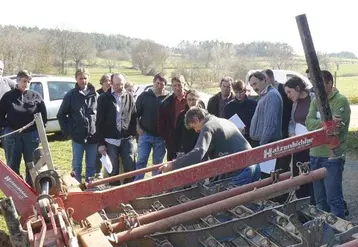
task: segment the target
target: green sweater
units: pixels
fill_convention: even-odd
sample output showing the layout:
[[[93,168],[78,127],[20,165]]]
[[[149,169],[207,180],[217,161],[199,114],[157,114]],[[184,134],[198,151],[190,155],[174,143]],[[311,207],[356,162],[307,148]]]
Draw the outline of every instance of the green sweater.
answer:
[[[334,89],[332,93],[328,98],[330,107],[331,108],[332,116],[341,116],[342,121],[345,125],[339,129],[339,137],[341,145],[338,150],[338,154],[344,157],[347,146],[347,138],[351,111],[349,103],[347,99],[344,95],[340,94],[338,90]],[[311,102],[308,115],[306,121],[306,127],[309,131],[316,130],[322,127],[321,125],[321,121],[316,99],[313,99]],[[310,156],[319,157],[330,157],[330,153],[329,149],[326,144],[320,146],[314,147],[310,149]]]

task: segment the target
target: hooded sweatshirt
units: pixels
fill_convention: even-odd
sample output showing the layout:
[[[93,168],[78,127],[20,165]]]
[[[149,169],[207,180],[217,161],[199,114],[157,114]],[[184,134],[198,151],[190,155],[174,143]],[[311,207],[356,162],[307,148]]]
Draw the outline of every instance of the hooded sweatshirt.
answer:
[[[332,93],[328,98],[328,99],[332,114],[332,116],[340,116],[344,125],[343,127],[339,128],[339,132],[340,146],[337,151],[338,151],[338,155],[343,155],[343,159],[347,148],[347,141],[351,110],[348,100],[344,95],[340,94],[338,90],[334,89]],[[317,105],[316,97],[311,102],[308,115],[306,121],[306,127],[309,131],[316,130],[322,127],[322,122],[320,118],[320,114]],[[310,156],[317,157],[322,157],[326,158],[330,157],[330,153],[329,149],[327,145],[321,145],[310,149]]]

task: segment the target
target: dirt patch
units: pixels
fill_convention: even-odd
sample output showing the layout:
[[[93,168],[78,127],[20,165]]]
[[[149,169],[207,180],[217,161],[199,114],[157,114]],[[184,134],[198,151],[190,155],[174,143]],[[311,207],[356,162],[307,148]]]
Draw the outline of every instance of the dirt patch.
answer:
[[[348,207],[350,214],[347,218],[347,220],[353,221],[354,223],[358,224],[358,193],[357,195],[358,181],[357,177],[358,171],[358,160],[347,160],[345,166],[345,168],[343,174],[343,190],[345,199],[348,205]]]

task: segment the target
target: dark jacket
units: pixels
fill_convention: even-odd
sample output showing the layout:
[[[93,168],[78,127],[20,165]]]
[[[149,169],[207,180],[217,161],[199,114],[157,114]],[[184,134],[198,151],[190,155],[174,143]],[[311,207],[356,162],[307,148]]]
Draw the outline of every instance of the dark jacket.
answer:
[[[283,105],[282,122],[282,138],[287,138],[289,133],[289,123],[291,118],[291,114],[293,102],[289,99],[288,98],[286,92],[285,94],[284,85],[281,83],[279,83],[278,86],[278,90],[280,94],[283,101]]]
[[[216,94],[209,99],[207,109],[209,113],[218,117],[219,117],[219,101],[221,96],[221,92],[220,92]],[[235,95],[231,92],[229,97],[229,101],[233,100],[235,97]]]
[[[176,141],[173,137],[174,133],[175,135],[177,123],[175,123],[175,97],[173,92],[172,94],[168,96],[164,99],[160,105],[159,113],[158,118],[158,132],[161,137],[165,140],[167,148],[175,148],[176,144],[175,145]],[[205,108],[205,106],[203,102],[199,100],[198,105],[203,108]],[[186,103],[185,106],[187,105]]]
[[[96,132],[95,124],[96,122],[96,118],[97,100],[98,96],[93,85],[89,83],[87,86],[89,92],[86,96],[82,92],[81,93],[77,83],[74,89],[70,90],[65,96],[58,112],[57,117],[62,131],[65,136],[70,136],[73,141],[81,144],[88,143],[93,144],[97,143],[95,132]]]
[[[158,132],[162,139],[166,142],[166,146],[173,149],[175,145],[175,141],[173,137],[173,135],[175,132],[175,98],[174,93],[172,93],[165,98],[160,105],[159,109],[158,116],[157,126]]]
[[[257,101],[245,97],[244,101],[240,101],[236,98],[228,103],[224,108],[224,115],[226,119],[230,119],[233,115],[237,114],[246,126],[245,129],[244,137],[250,142],[251,142],[251,140],[249,136],[250,130],[251,121],[255,111],[257,105]]]
[[[101,88],[96,91],[99,95],[101,95],[106,92]],[[106,91],[111,91],[111,89],[110,89]]]
[[[180,152],[187,153],[191,151],[194,148],[198,138],[199,134],[200,133],[198,133],[192,129],[187,129],[185,125],[185,115],[189,109],[190,108],[186,105],[185,109],[178,114],[175,130],[175,138],[176,146],[175,151],[176,153]]]
[[[200,163],[206,154],[210,159],[213,159],[246,150],[250,149],[252,147],[250,145],[233,123],[225,119],[216,117],[210,114],[204,118],[204,124],[199,135],[197,142],[193,150],[186,154],[173,161],[173,168],[177,169],[198,163]]]
[[[159,136],[157,129],[158,113],[160,105],[163,100],[168,94],[163,95],[157,97],[153,91],[154,90],[149,90],[144,92],[139,95],[136,101],[136,105],[137,115],[139,122],[139,127],[144,131],[153,136]]]
[[[116,123],[117,110],[116,107],[116,100],[111,91],[111,89],[99,96],[98,101],[96,123],[96,130],[98,141],[100,145],[105,145],[105,138],[109,138],[118,139],[125,138],[136,135],[136,111],[134,99],[131,94],[125,93],[121,96],[121,109],[122,113],[121,118],[121,132],[118,131]]]
[[[0,128],[9,128],[13,130],[16,130],[20,128],[33,121],[35,113],[41,113],[43,122],[45,125],[47,122],[47,114],[46,107],[43,100],[41,96],[38,92],[31,90],[27,90],[23,93],[18,89],[16,88],[10,91],[9,91],[4,94],[0,101]],[[25,132],[30,132],[36,130],[36,124],[35,124],[22,131]]]

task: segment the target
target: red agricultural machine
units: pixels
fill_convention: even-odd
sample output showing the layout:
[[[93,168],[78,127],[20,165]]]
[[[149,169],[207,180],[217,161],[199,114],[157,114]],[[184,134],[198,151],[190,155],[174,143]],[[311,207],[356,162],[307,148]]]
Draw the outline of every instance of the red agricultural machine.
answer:
[[[250,165],[280,157],[324,144],[328,145],[332,151],[331,158],[336,158],[335,149],[339,143],[320,72],[320,70],[305,14],[296,18],[312,80],[320,108],[323,124],[321,129],[256,148],[209,161],[116,187],[107,186],[110,182],[154,170],[160,166],[152,167],[80,185],[71,175],[60,176],[54,169],[51,156],[41,118],[38,114],[35,119],[43,147],[34,152],[34,163],[26,164],[30,171],[34,186],[30,187],[4,163],[0,161],[0,189],[9,197],[0,201],[0,205],[9,230],[9,239],[0,238],[0,246],[27,247],[106,247],[117,246],[123,247],[156,246],[160,247],[233,246],[254,247],[302,246],[306,247],[321,246],[357,246],[358,227],[353,223],[336,217],[309,204],[309,198],[294,199],[294,192],[300,185],[321,179],[327,174],[325,168],[310,171],[307,164],[299,164],[300,175],[294,177],[289,173],[272,172],[270,177],[241,187],[235,187],[229,179],[207,183],[205,179],[247,167]],[[289,193],[287,201],[281,205],[269,199]]]

